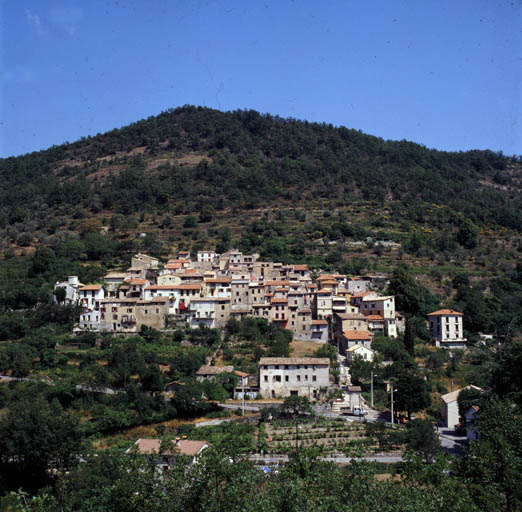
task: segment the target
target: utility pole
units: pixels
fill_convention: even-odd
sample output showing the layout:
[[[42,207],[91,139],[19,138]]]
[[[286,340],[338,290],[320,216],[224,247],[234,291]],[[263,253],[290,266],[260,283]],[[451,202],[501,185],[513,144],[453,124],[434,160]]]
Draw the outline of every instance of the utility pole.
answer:
[[[394,401],[393,397],[394,389],[394,384],[392,381],[391,388],[391,420],[392,426],[394,423]]]
[[[373,410],[374,404],[374,393],[373,384],[373,380],[374,374],[373,376],[373,371],[371,371],[371,406]]]
[[[395,382],[392,380],[388,380],[390,381],[385,381],[385,382],[387,386],[386,390],[390,392],[391,392],[391,424],[394,424],[394,398],[393,396],[394,392],[394,388]]]
[[[245,416],[245,395],[244,380],[244,376],[241,377],[242,385],[242,416]]]

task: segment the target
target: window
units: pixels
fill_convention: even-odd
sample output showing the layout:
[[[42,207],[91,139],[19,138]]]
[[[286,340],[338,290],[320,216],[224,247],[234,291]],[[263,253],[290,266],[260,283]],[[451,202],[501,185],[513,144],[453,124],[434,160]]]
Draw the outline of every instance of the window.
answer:
[[[308,381],[308,375],[305,375],[304,378],[305,381]]]
[[[264,377],[264,381],[267,382],[268,382],[268,376],[265,375]]]
[[[312,381],[315,382],[317,381],[317,376],[315,375],[312,376]]]
[[[297,382],[300,382],[301,380],[301,376],[299,375],[297,375]]]
[[[280,375],[276,375],[274,376],[273,377],[273,381],[276,382],[281,382],[281,377]]]
[[[287,375],[285,375],[285,382],[288,382],[289,380],[289,376]]]

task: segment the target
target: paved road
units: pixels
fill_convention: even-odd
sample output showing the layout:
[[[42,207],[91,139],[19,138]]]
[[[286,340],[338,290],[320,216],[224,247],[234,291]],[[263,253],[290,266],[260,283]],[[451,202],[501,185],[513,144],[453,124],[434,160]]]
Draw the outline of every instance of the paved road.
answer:
[[[464,448],[467,444],[467,436],[462,436],[456,435],[455,430],[443,427],[438,429],[439,436],[442,448],[449,453],[456,455],[462,455],[464,452]]]
[[[218,403],[218,406],[223,408],[235,410],[240,409],[242,408],[241,403],[235,404]],[[245,405],[245,411],[254,411],[256,412],[260,410],[260,407],[258,406],[249,405]]]
[[[220,419],[217,419],[199,422],[194,424],[196,428],[198,427],[213,426],[228,422],[234,421],[234,420],[238,418],[224,418]]]
[[[88,386],[79,384],[74,387],[77,389],[85,391],[96,392],[107,394],[115,394],[125,392],[125,390],[120,388],[102,387]],[[0,381],[32,381],[38,381],[43,382],[47,384],[54,384],[44,379],[40,379],[33,377],[27,377],[21,378],[4,375],[0,375]]]

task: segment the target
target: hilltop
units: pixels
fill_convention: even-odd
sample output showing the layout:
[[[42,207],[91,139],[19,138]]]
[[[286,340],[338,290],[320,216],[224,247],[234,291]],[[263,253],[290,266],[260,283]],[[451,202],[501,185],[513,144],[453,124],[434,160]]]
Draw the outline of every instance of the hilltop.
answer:
[[[78,261],[100,261],[112,267],[140,248],[164,258],[180,249],[216,248],[219,253],[235,245],[245,252],[259,252],[262,257],[285,262],[306,262],[314,268],[335,268],[347,272],[390,270],[400,261],[407,261],[435,291],[440,291],[445,278],[463,269],[484,279],[513,270],[522,244],[522,167],[519,159],[490,151],[442,152],[405,141],[388,141],[348,128],[282,118],[252,111],[222,112],[202,107],[184,106],[124,127],[27,155],[0,160],[0,228],[3,234],[0,251],[8,256],[30,254],[38,247],[47,246]]]

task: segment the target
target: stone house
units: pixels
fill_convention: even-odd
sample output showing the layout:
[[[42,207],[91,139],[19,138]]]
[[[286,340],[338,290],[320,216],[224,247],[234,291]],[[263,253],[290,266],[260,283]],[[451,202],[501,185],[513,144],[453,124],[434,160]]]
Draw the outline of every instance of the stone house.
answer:
[[[144,254],[140,253],[135,255],[131,258],[131,267],[136,268],[140,268],[146,270],[152,269],[156,271],[159,267],[159,261],[157,258]]]
[[[207,380],[212,380],[218,375],[225,373],[230,373],[234,372],[234,366],[215,366],[205,365],[200,368],[196,374],[196,379],[200,382]]]
[[[259,374],[259,388],[261,396],[265,398],[285,397],[295,395],[300,396],[304,396],[310,399],[318,397],[321,389],[329,386],[329,368],[330,360],[327,358],[276,358],[266,357],[260,359],[258,366]]]
[[[328,321],[323,319],[318,320],[311,320],[310,333],[310,338],[315,341],[326,343],[328,340]]]

